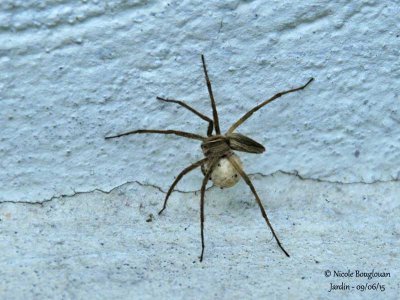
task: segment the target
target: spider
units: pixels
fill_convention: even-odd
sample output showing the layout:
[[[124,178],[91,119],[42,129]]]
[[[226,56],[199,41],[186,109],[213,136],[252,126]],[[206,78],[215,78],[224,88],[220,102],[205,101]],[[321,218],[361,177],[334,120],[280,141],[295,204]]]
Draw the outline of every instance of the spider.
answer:
[[[218,187],[230,187],[234,185],[242,178],[249,187],[254,195],[261,212],[279,247],[287,257],[290,257],[288,252],[284,249],[271,224],[261,201],[251,180],[242,168],[242,164],[239,158],[233,151],[239,151],[258,154],[262,153],[266,150],[262,145],[250,138],[234,131],[257,111],[269,103],[286,94],[301,90],[310,84],[314,79],[310,78],[306,84],[300,87],[280,92],[256,106],[246,113],[230,127],[225,134],[221,134],[216,104],[206,66],[204,55],[201,55],[202,65],[204,71],[206,84],[211,102],[213,115],[213,119],[211,119],[182,101],[157,97],[160,101],[177,104],[187,109],[202,119],[208,122],[207,136],[202,136],[197,134],[181,131],[174,130],[140,129],[126,132],[110,136],[106,136],[105,139],[111,139],[133,134],[144,134],[148,133],[163,134],[170,134],[201,141],[201,146],[204,158],[192,164],[179,173],[167,192],[162,209],[159,212],[160,215],[166,208],[168,200],[175,187],[184,176],[200,166],[204,176],[200,191],[200,221],[201,243],[201,253],[199,259],[202,263],[205,248],[204,237],[204,202],[206,185],[210,179]]]

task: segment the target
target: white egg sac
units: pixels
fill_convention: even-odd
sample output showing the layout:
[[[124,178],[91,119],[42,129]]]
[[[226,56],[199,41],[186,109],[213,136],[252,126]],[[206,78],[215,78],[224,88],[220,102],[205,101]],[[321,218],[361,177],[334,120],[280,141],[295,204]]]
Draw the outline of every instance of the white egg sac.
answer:
[[[210,179],[216,186],[223,188],[228,188],[233,186],[241,179],[240,175],[226,157],[222,157],[218,162],[214,168],[211,174]],[[242,163],[240,159],[236,154],[232,154],[231,156],[236,162],[242,168]],[[208,166],[204,166],[203,172],[207,172]]]

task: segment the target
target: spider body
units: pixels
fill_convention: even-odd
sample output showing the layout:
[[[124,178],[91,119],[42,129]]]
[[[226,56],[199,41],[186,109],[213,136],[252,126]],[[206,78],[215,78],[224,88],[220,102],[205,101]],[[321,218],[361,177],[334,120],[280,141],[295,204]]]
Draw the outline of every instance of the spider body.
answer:
[[[250,153],[255,153],[259,154],[264,152],[265,150],[264,146],[255,141],[248,137],[238,133],[229,133],[225,135],[213,135],[208,137],[202,142],[201,147],[204,155],[208,158],[218,156],[220,157],[234,150]]]
[[[215,157],[219,157],[223,156],[227,154],[231,151],[231,149],[229,145],[229,141],[225,136],[221,135],[213,135],[208,137],[202,142],[201,147],[202,150],[205,157],[211,159]]]
[[[233,152],[233,150],[251,153],[261,153],[265,151],[265,149],[262,145],[251,139],[239,133],[233,133],[226,135],[212,135],[208,137],[202,142],[201,146],[204,156],[209,160],[200,167],[204,175],[206,175],[210,163],[215,158],[219,159],[210,174],[210,179],[217,187],[226,188],[234,186],[240,179],[240,177],[236,170],[229,161],[229,159],[234,159],[242,168],[242,163],[238,155]]]
[[[171,103],[175,103],[187,109],[208,123],[207,136],[203,136],[193,133],[174,130],[144,129],[135,130],[111,136],[104,137],[107,139],[111,139],[133,134],[171,134],[191,139],[200,140],[204,158],[192,164],[180,172],[168,190],[165,198],[163,207],[159,212],[160,215],[166,208],[167,202],[177,183],[187,174],[193,170],[200,167],[204,175],[200,191],[200,222],[201,244],[202,248],[200,258],[200,262],[202,261],[205,247],[204,238],[204,209],[205,189],[208,181],[212,180],[215,185],[222,187],[230,187],[234,185],[242,178],[249,187],[254,195],[262,215],[281,250],[289,257],[288,252],[284,249],[271,224],[261,201],[250,179],[243,169],[242,163],[239,157],[233,152],[235,151],[259,154],[265,151],[264,146],[250,138],[241,134],[234,132],[236,128],[245,122],[255,112],[267,104],[284,95],[290,93],[304,89],[313,79],[312,77],[305,85],[278,93],[256,106],[245,114],[231,126],[225,134],[221,134],[217,110],[203,54],[202,57],[202,63],[208,91],[210,97],[213,115],[213,119],[211,119],[182,101],[157,97],[158,100]]]

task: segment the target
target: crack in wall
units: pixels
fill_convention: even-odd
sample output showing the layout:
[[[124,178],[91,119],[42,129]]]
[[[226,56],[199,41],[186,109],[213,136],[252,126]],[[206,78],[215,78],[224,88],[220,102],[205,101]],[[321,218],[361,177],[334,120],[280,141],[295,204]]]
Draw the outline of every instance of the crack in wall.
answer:
[[[353,181],[345,182],[333,180],[324,179],[318,178],[308,177],[301,175],[296,169],[292,172],[280,170],[275,171],[275,172],[269,174],[257,173],[248,174],[251,176],[255,176],[255,175],[263,177],[270,177],[280,173],[285,175],[297,177],[299,179],[303,181],[309,181],[322,183],[326,183],[342,185],[350,185],[361,184],[366,185],[384,183],[395,182],[399,182],[400,178],[394,177],[391,178],[393,179],[385,180],[378,180],[380,179],[369,181]]]
[[[38,205],[42,206],[47,203],[57,199],[68,198],[83,194],[87,194],[91,193],[98,192],[105,194],[111,194],[115,190],[127,185],[135,183],[141,186],[146,187],[150,187],[155,189],[164,194],[168,193],[161,188],[161,187],[154,184],[148,183],[143,183],[139,181],[133,180],[135,181],[128,181],[114,187],[109,190],[104,190],[97,188],[92,190],[86,191],[75,191],[71,194],[55,195],[47,199],[36,201],[22,201],[6,200],[0,201],[0,205],[6,203],[21,204]],[[297,171],[290,172],[288,171],[278,170],[274,172],[269,174],[257,173],[248,174],[250,177],[259,176],[266,178],[281,174],[295,177],[302,181],[309,181],[313,182],[334,184],[341,185],[348,185],[361,184],[366,185],[382,183],[396,182],[400,181],[397,177],[390,180],[376,180],[369,182],[358,181],[350,182],[332,181],[318,178],[306,177],[302,175]],[[177,189],[174,189],[174,192],[182,193],[186,194],[191,193],[196,193],[201,190],[193,190],[185,191]],[[212,186],[206,189],[209,190],[215,187],[213,184]]]

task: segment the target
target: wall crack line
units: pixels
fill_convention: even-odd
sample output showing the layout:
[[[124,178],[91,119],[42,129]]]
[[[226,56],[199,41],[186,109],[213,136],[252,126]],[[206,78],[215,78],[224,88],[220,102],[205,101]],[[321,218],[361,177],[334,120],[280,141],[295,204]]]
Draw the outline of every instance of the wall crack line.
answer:
[[[76,196],[82,194],[87,194],[91,193],[98,192],[105,194],[109,194],[118,189],[126,185],[135,183],[141,186],[146,187],[150,187],[155,189],[164,194],[168,193],[161,188],[161,187],[154,184],[148,183],[144,183],[139,181],[133,180],[135,181],[128,181],[114,187],[109,190],[104,190],[97,188],[92,190],[86,191],[75,191],[71,194],[54,195],[50,198],[42,200],[36,201],[22,201],[4,200],[0,201],[0,204],[10,203],[17,204],[43,205],[47,203],[57,199],[68,198]],[[272,177],[276,175],[282,174],[295,177],[303,181],[309,181],[321,183],[325,183],[343,185],[363,184],[365,185],[383,183],[397,182],[400,180],[396,178],[389,180],[376,180],[369,182],[362,181],[346,182],[327,180],[322,179],[318,178],[307,177],[300,175],[298,171],[294,171],[290,172],[288,171],[278,170],[274,172],[269,174],[257,173],[253,173],[249,174],[250,177],[259,176],[266,178],[267,177]],[[196,193],[201,190],[190,190],[186,191],[175,189],[174,192],[186,194],[191,193]],[[213,185],[206,189],[209,190],[217,187]]]

